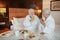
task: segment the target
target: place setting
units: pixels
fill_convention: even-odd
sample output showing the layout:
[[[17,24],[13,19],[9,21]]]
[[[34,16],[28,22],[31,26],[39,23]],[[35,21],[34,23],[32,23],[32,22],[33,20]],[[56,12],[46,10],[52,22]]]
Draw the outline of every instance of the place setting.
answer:
[[[10,31],[6,31],[8,32],[1,33],[0,36],[3,37],[8,37],[14,34]]]

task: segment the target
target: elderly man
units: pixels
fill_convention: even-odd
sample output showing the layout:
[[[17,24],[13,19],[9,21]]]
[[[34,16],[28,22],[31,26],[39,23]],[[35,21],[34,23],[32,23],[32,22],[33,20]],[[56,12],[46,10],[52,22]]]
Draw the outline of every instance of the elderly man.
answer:
[[[44,27],[43,32],[42,30],[41,34],[47,33],[51,33],[54,32],[55,27],[55,23],[54,19],[51,15],[51,13],[49,9],[45,9],[43,13],[42,14],[42,19],[40,21],[43,26],[41,27]]]
[[[30,15],[27,15],[23,24],[26,30],[28,30],[32,32],[36,32],[34,31],[37,30],[40,23],[40,21],[38,17],[34,14],[34,8],[33,10],[32,8],[28,10],[29,14]]]
[[[46,37],[46,40],[54,40],[55,36],[54,35],[55,23],[54,19],[51,15],[51,13],[49,9],[45,9],[43,13],[42,14],[42,19],[40,19],[40,24],[41,22],[39,30],[40,32],[39,33],[44,36],[40,36],[44,39],[41,40],[45,40]]]

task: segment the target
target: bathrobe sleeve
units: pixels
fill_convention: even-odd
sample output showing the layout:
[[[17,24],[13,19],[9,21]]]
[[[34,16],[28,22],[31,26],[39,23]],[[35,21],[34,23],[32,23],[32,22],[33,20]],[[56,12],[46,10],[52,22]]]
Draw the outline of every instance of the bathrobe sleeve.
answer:
[[[46,33],[52,33],[54,31],[55,27],[55,23],[52,19],[51,21],[49,21],[46,23],[46,27],[45,27],[43,32]]]
[[[29,20],[30,20],[29,15],[27,15],[23,23],[24,26],[27,27],[31,26],[31,24]]]

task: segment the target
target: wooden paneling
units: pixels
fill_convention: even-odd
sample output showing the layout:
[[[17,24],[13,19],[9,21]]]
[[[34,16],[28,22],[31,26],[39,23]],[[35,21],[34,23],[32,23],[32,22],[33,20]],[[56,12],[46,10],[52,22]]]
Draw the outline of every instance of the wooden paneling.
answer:
[[[28,9],[16,8],[9,8],[9,20],[10,20],[14,17],[21,17],[19,18],[24,17],[28,14]]]
[[[2,29],[4,30],[0,30],[0,33],[2,33],[10,30],[7,28]]]

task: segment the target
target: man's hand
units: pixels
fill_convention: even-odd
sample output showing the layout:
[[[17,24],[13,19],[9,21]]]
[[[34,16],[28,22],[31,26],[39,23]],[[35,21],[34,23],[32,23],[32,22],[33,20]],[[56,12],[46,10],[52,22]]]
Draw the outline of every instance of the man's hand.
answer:
[[[41,24],[45,26],[46,26],[46,25],[43,19],[40,19]]]

